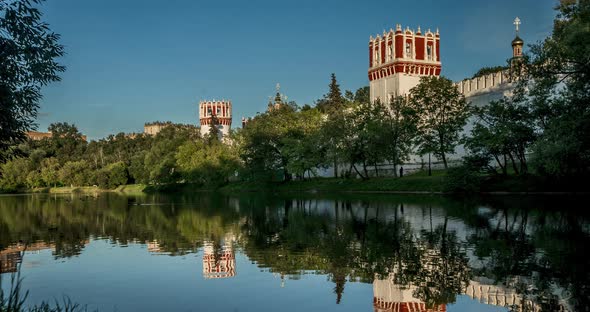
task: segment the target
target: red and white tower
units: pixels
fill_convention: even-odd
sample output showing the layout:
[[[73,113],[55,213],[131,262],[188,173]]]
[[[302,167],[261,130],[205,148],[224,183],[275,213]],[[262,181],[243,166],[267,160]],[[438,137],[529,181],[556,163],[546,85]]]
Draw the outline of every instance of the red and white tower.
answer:
[[[223,138],[226,137],[231,129],[232,117],[232,103],[228,100],[216,101],[200,101],[199,106],[200,130],[202,137],[210,132],[210,128],[215,122]]]
[[[368,75],[370,82],[370,100],[375,101],[388,102],[393,97],[407,94],[409,90],[418,84],[421,76],[439,76],[441,71],[440,52],[440,38],[438,28],[434,34],[429,28],[424,34],[418,26],[417,32],[406,27],[404,31],[399,23],[394,31],[384,32],[374,38],[370,36],[369,47],[369,66]]]

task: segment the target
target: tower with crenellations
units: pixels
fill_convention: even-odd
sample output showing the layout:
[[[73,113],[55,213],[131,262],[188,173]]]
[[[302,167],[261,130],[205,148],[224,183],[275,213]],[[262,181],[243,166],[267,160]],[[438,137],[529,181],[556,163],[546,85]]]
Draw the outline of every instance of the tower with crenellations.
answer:
[[[206,100],[199,103],[199,109],[200,131],[201,135],[204,136],[210,133],[210,129],[214,126],[218,128],[221,138],[227,137],[231,129],[232,117],[232,105],[231,101],[227,100],[215,101],[217,100],[209,101]]]
[[[378,100],[383,103],[389,102],[391,98],[407,94],[409,90],[418,84],[421,77],[428,76],[439,76],[441,72],[440,47],[440,35],[438,29],[434,33],[429,29],[424,33],[419,26],[416,31],[409,28],[402,30],[402,26],[398,23],[395,30],[391,29],[389,31],[375,37],[371,36],[369,42],[369,65],[368,76],[370,83],[370,100],[373,102]]]

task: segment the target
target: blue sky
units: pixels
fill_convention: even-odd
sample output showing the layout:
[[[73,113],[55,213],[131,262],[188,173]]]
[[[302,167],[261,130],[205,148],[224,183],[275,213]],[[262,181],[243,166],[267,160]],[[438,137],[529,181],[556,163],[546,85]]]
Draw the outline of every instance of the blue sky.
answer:
[[[280,83],[282,92],[300,105],[311,104],[327,92],[330,74],[335,72],[343,90],[354,90],[368,84],[367,74],[369,37],[400,24],[411,28],[440,29],[443,75],[457,81],[471,75],[483,66],[503,65],[511,55],[510,41],[514,38],[513,19],[518,15],[522,21],[521,36],[527,44],[541,40],[550,34],[557,0],[500,0],[344,1],[277,1],[109,0],[47,0],[42,6],[44,17],[54,31],[60,34],[67,54],[61,61],[67,68],[62,80],[45,88],[38,121],[40,130],[45,130],[50,123],[60,121],[75,123],[81,131],[92,139],[102,138],[112,133],[143,131],[143,123],[156,120],[198,124],[197,105],[201,99],[231,99],[233,103],[233,126],[239,126],[241,117],[264,111],[269,96],[274,95],[276,83]]]

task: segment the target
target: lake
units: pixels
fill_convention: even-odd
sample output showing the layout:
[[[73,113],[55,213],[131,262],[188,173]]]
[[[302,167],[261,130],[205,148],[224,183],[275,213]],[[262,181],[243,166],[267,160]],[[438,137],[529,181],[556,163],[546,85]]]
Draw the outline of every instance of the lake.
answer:
[[[433,196],[352,195],[301,195],[241,194],[234,196],[212,193],[126,196],[114,193],[100,193],[92,195],[55,195],[51,194],[0,196],[0,286],[7,291],[12,277],[20,274],[23,289],[29,291],[28,305],[66,297],[93,310],[114,311],[582,311],[590,308],[590,272],[585,248],[590,248],[590,218],[581,197],[495,197],[471,199],[455,199]]]

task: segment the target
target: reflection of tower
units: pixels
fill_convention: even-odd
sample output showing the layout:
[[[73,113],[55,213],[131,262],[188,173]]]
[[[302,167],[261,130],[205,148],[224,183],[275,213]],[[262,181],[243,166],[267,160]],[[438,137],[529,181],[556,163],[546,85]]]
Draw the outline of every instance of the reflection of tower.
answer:
[[[9,246],[5,249],[0,251],[0,274],[4,273],[8,273],[17,272],[18,266],[22,261],[23,256],[25,251],[30,252],[38,252],[42,250],[53,248],[56,247],[52,244],[47,244],[43,242],[36,242],[28,245],[22,244],[16,244]]]
[[[160,245],[159,244],[157,240],[154,240],[147,243],[147,250],[152,253],[160,253],[161,251]]]
[[[20,251],[9,252],[1,251],[0,254],[0,274],[5,273],[10,273],[17,272],[18,266],[18,265],[22,260],[22,252]]]
[[[373,291],[374,293],[373,304],[375,312],[398,312],[405,311],[428,312],[442,312],[446,311],[446,304],[438,305],[430,308],[426,307],[426,303],[414,297],[413,294],[416,289],[416,286],[403,286],[394,283],[392,274],[388,278],[383,280],[376,277],[373,283]]]
[[[218,278],[226,278],[236,276],[235,265],[235,257],[231,241],[227,241],[223,246],[217,246],[212,242],[208,241],[204,243],[203,266],[203,275],[205,279]]]

